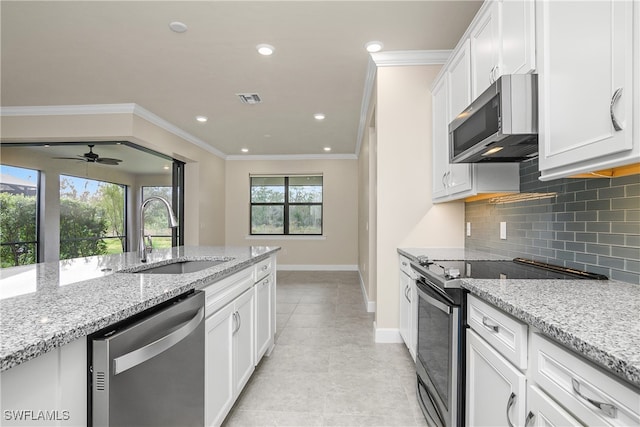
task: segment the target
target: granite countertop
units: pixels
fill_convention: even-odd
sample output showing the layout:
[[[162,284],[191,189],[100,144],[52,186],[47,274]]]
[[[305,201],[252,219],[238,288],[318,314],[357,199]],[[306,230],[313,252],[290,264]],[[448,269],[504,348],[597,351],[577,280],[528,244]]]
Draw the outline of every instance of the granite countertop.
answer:
[[[72,341],[90,334],[188,291],[201,288],[248,267],[268,257],[280,249],[279,247],[193,247],[188,246],[154,251],[149,255],[147,264],[140,263],[138,252],[82,258],[0,269],[0,371],[4,371]],[[139,270],[185,260],[225,260],[217,265],[194,273],[178,274],[133,274]]]
[[[499,279],[475,279],[465,278],[462,285],[473,294],[503,310],[513,316],[540,330],[543,334],[571,349],[637,387],[640,387],[640,286],[612,280],[602,281],[593,280]],[[398,252],[415,260],[425,250],[415,249],[398,249]],[[437,249],[428,249],[429,253],[437,254]],[[473,259],[482,259],[476,251]]]

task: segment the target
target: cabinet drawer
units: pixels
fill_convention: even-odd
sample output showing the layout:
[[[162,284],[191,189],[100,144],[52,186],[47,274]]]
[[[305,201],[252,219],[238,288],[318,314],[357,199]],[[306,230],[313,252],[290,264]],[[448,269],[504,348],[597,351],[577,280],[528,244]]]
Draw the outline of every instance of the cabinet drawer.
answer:
[[[254,285],[253,278],[253,272],[250,267],[247,269],[219,281],[204,287],[205,295],[205,316],[210,316],[250,288]]]
[[[522,370],[527,368],[527,334],[528,328],[526,324],[516,319],[470,294],[468,300],[467,315],[468,325],[506,358],[517,367]]]
[[[593,365],[585,359],[536,333],[531,337],[532,376],[533,380],[559,403],[586,425],[598,425],[627,426],[640,424],[640,392],[618,380]]]
[[[406,274],[410,277],[414,277],[414,273],[410,265],[410,259],[403,256],[399,256],[399,260],[400,270]]]
[[[254,281],[257,282],[261,280],[272,272],[273,266],[272,258],[270,257],[254,265]]]

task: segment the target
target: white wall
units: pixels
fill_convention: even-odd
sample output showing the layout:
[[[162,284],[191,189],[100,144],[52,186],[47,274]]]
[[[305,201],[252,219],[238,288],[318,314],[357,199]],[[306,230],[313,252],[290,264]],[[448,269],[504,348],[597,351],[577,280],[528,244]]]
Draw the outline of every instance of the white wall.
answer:
[[[378,341],[399,337],[397,330],[399,322],[399,272],[397,247],[463,247],[464,201],[433,205],[431,201],[432,186],[431,107],[430,87],[441,66],[406,66],[401,67],[379,67],[377,71],[376,121],[377,137],[376,165],[377,169],[376,212],[377,217],[376,238],[377,261],[376,324],[376,337]]]
[[[358,212],[357,207],[358,165],[357,160],[234,160],[226,163],[226,192],[225,203],[226,211],[225,244],[229,246],[270,245],[283,247],[278,254],[278,269],[331,269],[356,270],[358,259]],[[308,174],[321,173],[323,177],[323,237],[282,237],[266,238],[262,236],[249,237],[250,174]]]

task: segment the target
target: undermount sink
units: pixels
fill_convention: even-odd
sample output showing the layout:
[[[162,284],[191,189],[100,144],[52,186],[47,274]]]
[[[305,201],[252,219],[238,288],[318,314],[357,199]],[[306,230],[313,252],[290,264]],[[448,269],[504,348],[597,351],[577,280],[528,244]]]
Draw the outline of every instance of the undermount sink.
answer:
[[[134,272],[140,274],[180,274],[196,272],[229,261],[224,259],[219,260],[206,260],[186,261],[182,261],[149,268]]]

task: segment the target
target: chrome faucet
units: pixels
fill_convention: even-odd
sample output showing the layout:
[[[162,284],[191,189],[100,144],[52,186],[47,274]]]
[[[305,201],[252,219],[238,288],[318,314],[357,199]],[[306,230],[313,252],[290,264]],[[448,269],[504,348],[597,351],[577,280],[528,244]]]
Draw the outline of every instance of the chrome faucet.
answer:
[[[140,208],[140,222],[139,251],[141,258],[141,262],[147,262],[147,253],[151,251],[151,240],[149,236],[149,246],[145,245],[144,220],[144,211],[146,207],[150,202],[154,200],[158,200],[165,204],[169,217],[168,220],[168,227],[174,228],[178,226],[178,221],[168,201],[161,197],[157,196],[152,196],[144,200]]]

